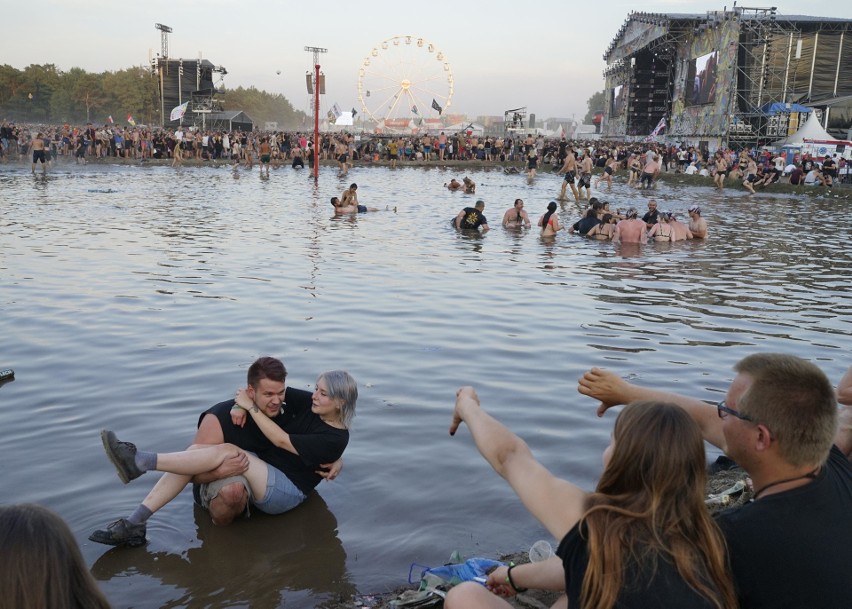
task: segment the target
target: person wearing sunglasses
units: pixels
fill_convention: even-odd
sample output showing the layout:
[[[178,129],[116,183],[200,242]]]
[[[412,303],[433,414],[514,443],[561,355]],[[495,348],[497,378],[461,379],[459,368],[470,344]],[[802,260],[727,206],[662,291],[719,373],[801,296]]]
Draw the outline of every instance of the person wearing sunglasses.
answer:
[[[639,400],[660,400],[675,403],[689,413],[702,430],[704,439],[722,450],[751,476],[754,489],[753,502],[721,513],[716,519],[725,535],[740,606],[755,609],[807,607],[811,609],[831,609],[849,604],[848,576],[852,565],[852,448],[852,413],[848,407],[839,414],[834,390],[824,373],[814,363],[786,354],[758,353],[744,358],[734,366],[736,374],[721,402],[712,405],[683,395],[641,387],[628,382],[611,371],[593,368],[579,380],[578,392],[600,400],[599,416],[611,407]],[[839,416],[845,424],[838,425]]]

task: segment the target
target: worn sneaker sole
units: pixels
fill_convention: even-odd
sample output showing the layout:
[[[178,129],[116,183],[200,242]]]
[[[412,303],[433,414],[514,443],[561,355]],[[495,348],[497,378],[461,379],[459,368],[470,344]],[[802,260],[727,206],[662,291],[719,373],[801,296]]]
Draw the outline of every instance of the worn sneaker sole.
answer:
[[[112,444],[113,443],[118,441],[114,433],[108,430],[102,430],[100,434],[105,452],[117,471],[119,477],[125,485],[126,484],[137,477],[128,472],[121,461],[113,451]]]

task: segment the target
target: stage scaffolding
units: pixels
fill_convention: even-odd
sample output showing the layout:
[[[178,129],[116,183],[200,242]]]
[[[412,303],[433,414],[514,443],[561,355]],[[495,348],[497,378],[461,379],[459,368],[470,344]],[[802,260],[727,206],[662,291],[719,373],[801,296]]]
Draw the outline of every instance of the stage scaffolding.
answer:
[[[731,10],[709,11],[704,15],[632,12],[604,54],[607,102],[604,137],[637,140],[647,138],[661,119],[666,119],[667,128],[656,141],[702,143],[711,141],[736,148],[759,145],[779,139],[791,133],[805,117],[783,109],[799,104],[815,109],[826,127],[828,107],[839,98],[852,94],[852,20],[794,15],[778,15],[775,8],[748,8],[735,6]],[[718,74],[716,101],[697,106],[686,97],[691,94],[688,66],[697,57],[718,50],[719,67],[727,60],[726,69]],[[630,91],[623,107],[615,102],[622,87]]]

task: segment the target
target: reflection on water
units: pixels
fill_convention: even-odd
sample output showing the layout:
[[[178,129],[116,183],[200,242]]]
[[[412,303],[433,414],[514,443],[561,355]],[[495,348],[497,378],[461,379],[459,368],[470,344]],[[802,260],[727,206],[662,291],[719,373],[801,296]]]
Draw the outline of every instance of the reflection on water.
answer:
[[[348,599],[357,592],[346,571],[346,553],[337,536],[337,521],[321,497],[315,494],[284,518],[270,517],[258,512],[240,526],[214,527],[204,509],[194,507],[196,538],[188,548],[182,530],[169,531],[166,535],[149,535],[150,542],[146,549],[115,548],[108,550],[95,561],[92,571],[106,593],[129,606],[175,607],[190,604],[209,606],[248,606],[260,608],[275,608],[285,604],[289,607],[314,607],[329,599]],[[126,582],[129,577],[146,579],[151,585],[128,590]]]
[[[238,181],[224,168],[64,166],[43,177],[6,165],[0,168],[0,277],[0,367],[14,367],[17,379],[0,387],[0,451],[5,461],[0,477],[8,501],[32,501],[48,505],[67,518],[114,606],[315,606],[327,599],[387,590],[405,581],[410,563],[441,564],[453,552],[489,556],[518,550],[547,535],[477,454],[465,430],[452,439],[446,434],[455,388],[474,383],[485,405],[526,439],[546,466],[590,489],[597,476],[613,417],[594,418],[594,403],[576,394],[576,379],[590,365],[606,366],[651,386],[717,399],[730,380],[732,363],[753,351],[786,351],[814,359],[835,381],[849,365],[849,199],[741,194],[663,183],[654,194],[660,208],[681,211],[698,202],[710,226],[710,240],[619,247],[562,233],[546,241],[534,229],[503,229],[498,221],[516,198],[523,198],[534,222],[561,187],[561,177],[541,174],[533,181],[491,170],[478,173],[475,198],[442,188],[455,173],[442,169],[354,169],[342,179],[329,169],[316,183],[307,173],[280,168],[267,180],[244,171]],[[86,541],[89,531],[133,510],[156,478],[146,476],[123,487],[102,452],[97,432],[104,427],[153,450],[174,450],[190,444],[199,412],[234,393],[251,361],[261,353],[284,357],[293,386],[309,387],[319,371],[346,367],[359,381],[361,399],[342,475],[293,513],[215,529],[185,493],[150,521],[146,548],[112,550]],[[457,234],[448,219],[477,198],[485,199],[492,230],[485,236]],[[362,204],[393,210],[333,219],[328,201],[354,181]],[[615,207],[646,207],[647,197],[616,182],[612,193],[599,193]],[[573,223],[582,211],[573,201],[560,204],[561,223]]]

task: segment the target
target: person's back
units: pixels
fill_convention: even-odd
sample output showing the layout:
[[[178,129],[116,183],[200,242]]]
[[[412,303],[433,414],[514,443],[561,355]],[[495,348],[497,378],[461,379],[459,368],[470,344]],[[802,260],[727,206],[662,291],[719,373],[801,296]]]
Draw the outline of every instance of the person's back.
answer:
[[[645,243],[647,239],[647,224],[640,219],[635,208],[629,208],[626,214],[626,218],[617,223],[613,240],[617,242],[626,243]]]

